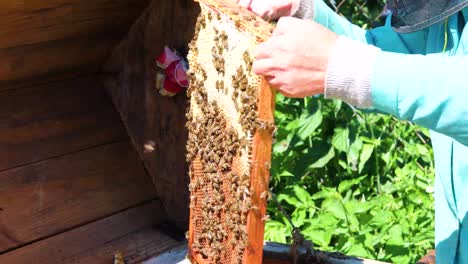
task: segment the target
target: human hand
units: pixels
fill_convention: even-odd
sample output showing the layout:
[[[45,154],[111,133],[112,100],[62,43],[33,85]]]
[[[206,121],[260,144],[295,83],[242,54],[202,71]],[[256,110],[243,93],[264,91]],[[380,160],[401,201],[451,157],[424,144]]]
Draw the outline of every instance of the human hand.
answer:
[[[237,3],[251,11],[264,19],[268,21],[275,20],[279,19],[280,17],[287,16],[291,16],[294,10],[298,8],[300,0],[233,0]]]
[[[272,36],[269,40],[259,45],[256,50],[256,60],[253,65],[253,71],[258,75],[264,76],[270,84],[277,89],[283,94],[288,97],[301,98],[324,93],[325,82],[326,78],[328,63],[333,49],[337,40],[337,35],[324,27],[312,21],[296,19],[296,18],[285,17],[280,19]]]

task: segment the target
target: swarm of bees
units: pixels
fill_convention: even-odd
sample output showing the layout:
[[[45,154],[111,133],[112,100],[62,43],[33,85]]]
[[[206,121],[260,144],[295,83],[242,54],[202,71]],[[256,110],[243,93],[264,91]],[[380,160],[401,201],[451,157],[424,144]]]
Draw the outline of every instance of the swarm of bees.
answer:
[[[187,234],[187,239],[192,241],[189,252],[193,252],[209,263],[243,263],[244,252],[248,246],[247,220],[249,212],[259,210],[253,203],[251,198],[252,150],[253,137],[258,129],[273,129],[273,122],[261,121],[258,116],[258,92],[251,76],[253,59],[247,47],[236,63],[240,64],[236,70],[229,69],[226,64],[228,58],[226,54],[230,49],[230,36],[223,27],[218,26],[222,19],[219,13],[206,10],[198,18],[194,37],[190,45],[189,63],[191,69],[188,74],[190,86],[188,90],[190,102],[186,126],[189,132],[187,144],[187,161],[190,165],[189,175],[190,179],[189,189],[190,194],[191,221],[194,231]],[[212,40],[199,42],[200,32],[211,32]],[[201,50],[210,55],[210,59],[201,64],[198,59]],[[235,118],[226,111],[226,100],[238,113]],[[208,43],[213,43],[209,46],[203,46]],[[213,65],[207,66],[208,61]]]

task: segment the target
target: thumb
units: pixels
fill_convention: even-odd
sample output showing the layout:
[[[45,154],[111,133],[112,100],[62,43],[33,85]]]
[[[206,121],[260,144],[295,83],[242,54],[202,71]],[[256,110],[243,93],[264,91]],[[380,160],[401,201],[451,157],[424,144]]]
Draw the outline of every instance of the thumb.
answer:
[[[298,25],[296,24],[302,20],[296,18],[290,17],[283,17],[281,18],[280,18],[277,24],[275,32],[276,31],[278,31],[278,33],[283,33]]]
[[[240,0],[239,3],[242,7],[249,9],[250,9],[250,6],[252,2],[252,0]]]

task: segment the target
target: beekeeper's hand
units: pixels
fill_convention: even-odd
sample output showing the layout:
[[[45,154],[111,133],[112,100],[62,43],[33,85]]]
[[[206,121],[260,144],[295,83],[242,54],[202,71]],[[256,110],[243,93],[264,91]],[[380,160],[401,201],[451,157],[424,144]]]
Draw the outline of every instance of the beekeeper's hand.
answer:
[[[276,88],[284,95],[290,97],[300,98],[324,93],[325,82],[328,63],[333,49],[337,40],[337,35],[324,27],[312,21],[304,20],[288,17],[284,17],[279,20],[277,27],[272,36],[269,40],[259,45],[256,50],[256,60],[253,65],[253,69],[256,74],[265,76],[271,85]]]
[[[233,0],[264,19],[268,21],[276,20],[282,17],[287,16],[291,16],[294,11],[299,7],[300,0]]]

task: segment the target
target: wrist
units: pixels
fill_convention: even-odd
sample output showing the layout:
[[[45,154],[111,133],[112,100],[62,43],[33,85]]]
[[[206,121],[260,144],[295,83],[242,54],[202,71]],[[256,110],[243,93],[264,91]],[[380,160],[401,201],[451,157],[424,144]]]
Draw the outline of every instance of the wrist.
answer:
[[[309,19],[313,20],[315,16],[315,0],[294,0],[291,10],[291,16],[302,19]]]
[[[378,48],[355,41],[345,37],[339,37],[335,45],[328,64],[324,93],[326,98],[338,99],[360,108],[367,108],[372,106],[371,81],[372,70],[377,54],[381,51]]]

